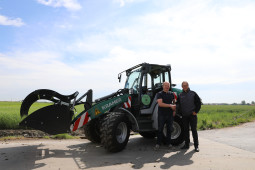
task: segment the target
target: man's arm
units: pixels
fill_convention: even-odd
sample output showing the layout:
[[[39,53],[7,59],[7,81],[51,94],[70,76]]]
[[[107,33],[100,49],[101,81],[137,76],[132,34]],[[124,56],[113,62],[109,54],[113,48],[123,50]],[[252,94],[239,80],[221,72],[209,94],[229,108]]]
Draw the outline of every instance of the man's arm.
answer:
[[[170,105],[172,104],[167,104],[162,102],[164,101],[162,99],[158,99],[157,101],[159,106],[162,107],[172,107]]]
[[[195,108],[196,106],[195,111],[197,113],[200,111],[201,107],[201,100],[199,96],[198,96],[196,92],[194,92],[195,94],[195,100],[194,98],[195,102]]]
[[[162,99],[158,99],[157,101],[159,106],[161,107],[172,108],[170,109],[175,110],[176,105],[175,107],[175,105],[163,103],[163,100]]]

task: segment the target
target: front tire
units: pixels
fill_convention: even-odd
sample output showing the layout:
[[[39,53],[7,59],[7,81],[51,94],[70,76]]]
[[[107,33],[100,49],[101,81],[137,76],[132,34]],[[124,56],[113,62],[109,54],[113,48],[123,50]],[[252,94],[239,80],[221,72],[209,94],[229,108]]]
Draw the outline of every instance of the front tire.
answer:
[[[100,135],[99,124],[99,120],[97,119],[93,119],[90,121],[86,124],[85,124],[84,128],[84,132],[87,139],[94,143],[99,143],[101,142]]]
[[[118,152],[124,149],[126,146],[129,139],[130,133],[130,128],[128,119],[125,115],[124,113],[116,112],[112,112],[107,115],[101,120],[101,125],[100,130],[101,136],[100,134],[101,139],[101,143],[104,147],[107,150],[111,152]]]

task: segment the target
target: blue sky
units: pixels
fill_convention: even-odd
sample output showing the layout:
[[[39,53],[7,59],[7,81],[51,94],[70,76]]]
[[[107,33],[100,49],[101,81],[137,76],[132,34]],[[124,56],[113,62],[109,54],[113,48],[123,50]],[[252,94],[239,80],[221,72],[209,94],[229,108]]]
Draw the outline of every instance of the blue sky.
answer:
[[[243,99],[247,102],[255,101],[255,24],[254,20],[255,12],[255,1],[249,0],[182,0],[178,1],[170,0],[44,0],[0,0],[0,100],[22,100],[31,92],[37,89],[46,88],[52,89],[64,94],[71,94],[77,90],[81,93],[85,93],[91,87],[94,91],[94,99],[113,92],[122,87],[124,83],[118,83],[117,74],[122,71],[134,65],[144,62],[159,64],[172,64],[172,81],[179,86],[184,79],[190,83],[190,87],[198,93],[205,103],[212,102],[240,103]]]

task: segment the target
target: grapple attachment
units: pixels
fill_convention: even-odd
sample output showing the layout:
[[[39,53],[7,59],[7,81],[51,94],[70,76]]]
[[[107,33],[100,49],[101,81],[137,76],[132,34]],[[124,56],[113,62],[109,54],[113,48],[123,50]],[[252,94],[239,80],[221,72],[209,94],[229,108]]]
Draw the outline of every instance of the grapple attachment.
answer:
[[[66,133],[70,131],[70,123],[72,119],[73,113],[68,106],[62,105],[51,105],[42,108],[34,112],[25,118],[20,124],[20,126],[24,126],[43,131],[49,134],[53,135],[57,134]]]
[[[42,99],[51,101],[55,103],[59,103],[63,102],[67,104],[68,105],[70,105],[71,100],[73,100],[78,94],[78,92],[76,92],[71,95],[64,95],[60,94],[55,91],[47,89],[38,89],[40,90],[36,90],[28,95],[23,101],[21,106],[20,113],[21,117],[28,115],[29,108],[30,108],[32,104],[38,100]]]
[[[68,96],[62,95],[54,91],[46,89],[41,89],[35,91],[31,93],[26,97],[22,103],[20,111],[21,117],[28,115],[27,117],[23,120],[20,122],[20,126],[24,126],[33,128],[34,129],[40,130],[53,135],[56,134],[65,133],[69,131],[70,131],[70,124],[72,120],[73,114],[73,108],[75,104],[75,100],[77,95],[78,95],[78,92]],[[34,112],[29,115],[28,114],[29,109],[33,103],[40,99],[49,100],[53,102],[54,104],[42,108]],[[73,103],[70,102],[73,100]]]

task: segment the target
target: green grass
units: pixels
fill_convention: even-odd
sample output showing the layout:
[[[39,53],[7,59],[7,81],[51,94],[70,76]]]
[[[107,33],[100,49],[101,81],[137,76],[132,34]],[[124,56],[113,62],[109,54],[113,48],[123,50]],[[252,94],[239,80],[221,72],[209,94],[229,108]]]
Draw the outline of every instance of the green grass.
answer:
[[[253,121],[255,120],[255,106],[243,105],[203,105],[198,115],[198,129],[203,130],[207,129],[211,129],[227,127],[234,126],[238,125],[242,123]]]
[[[66,134],[59,134],[55,135],[52,137],[50,138],[55,139],[79,139],[79,137],[75,136],[71,136],[71,135],[64,133]]]
[[[72,136],[68,134],[57,134],[59,135],[48,136],[44,136],[43,139],[80,139],[80,137],[76,136]],[[7,136],[3,137],[0,137],[0,141],[12,140],[16,140],[27,139],[26,137],[22,136]]]
[[[25,137],[23,136],[6,136],[4,137],[0,137],[0,141],[13,140],[18,140],[25,139]]]
[[[19,129],[23,127],[19,127],[19,124],[21,120],[20,113],[21,102],[0,102],[0,130],[7,129]],[[29,114],[39,109],[48,105],[50,105],[53,103],[46,103],[36,102],[30,107]],[[83,105],[80,105],[75,107],[78,113],[80,113],[83,109]]]

